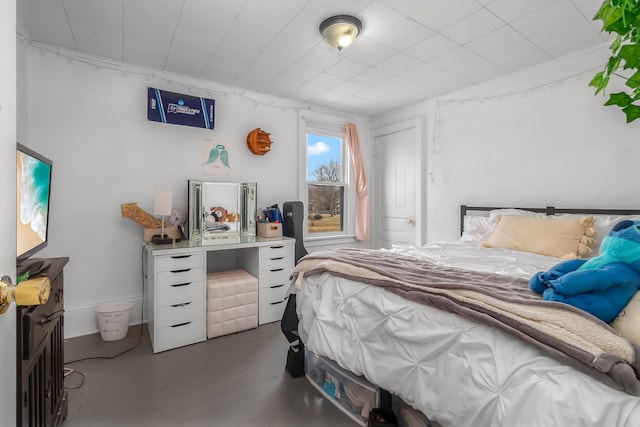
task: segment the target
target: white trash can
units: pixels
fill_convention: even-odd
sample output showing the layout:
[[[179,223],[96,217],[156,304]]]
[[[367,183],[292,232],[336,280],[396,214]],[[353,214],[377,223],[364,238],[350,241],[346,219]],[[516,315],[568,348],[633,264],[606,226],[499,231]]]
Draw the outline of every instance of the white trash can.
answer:
[[[98,321],[98,325],[102,340],[107,341],[113,341],[122,339],[127,336],[130,316],[134,303],[111,303],[98,306],[96,310]]]

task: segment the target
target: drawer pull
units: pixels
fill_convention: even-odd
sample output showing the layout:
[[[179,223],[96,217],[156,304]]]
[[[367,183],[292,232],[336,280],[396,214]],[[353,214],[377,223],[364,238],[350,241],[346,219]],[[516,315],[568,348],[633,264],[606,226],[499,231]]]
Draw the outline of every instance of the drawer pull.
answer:
[[[176,256],[171,256],[172,259],[182,259],[191,257],[193,255],[180,255]]]
[[[187,283],[174,284],[170,285],[173,287],[178,287],[187,286],[191,284],[193,282],[185,282]]]
[[[184,302],[186,303],[174,304],[170,306],[174,308],[180,307],[184,307],[192,303],[190,302]]]
[[[284,286],[284,284],[282,284],[278,285],[270,286],[271,289],[279,288]]]
[[[270,305],[275,305],[280,304],[284,302],[284,300],[276,302],[271,302]]]
[[[275,258],[270,258],[270,260],[274,261],[284,259],[284,257],[273,257]]]
[[[171,270],[171,273],[182,273],[187,272],[191,270],[190,268],[186,268],[186,269],[175,270]]]
[[[283,269],[285,268],[279,268],[277,269],[272,269],[269,271],[274,272],[285,270]]]
[[[279,249],[284,248],[284,245],[280,245],[278,246],[272,246],[269,248],[274,249]]]
[[[188,322],[186,322],[174,325],[171,325],[172,328],[184,326],[188,325],[193,322],[190,321]]]

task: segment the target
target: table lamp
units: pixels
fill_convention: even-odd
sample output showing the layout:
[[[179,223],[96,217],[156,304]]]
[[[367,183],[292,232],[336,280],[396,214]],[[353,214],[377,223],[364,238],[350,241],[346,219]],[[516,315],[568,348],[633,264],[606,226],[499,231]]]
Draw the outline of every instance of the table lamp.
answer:
[[[154,215],[161,215],[161,234],[152,236],[152,243],[159,244],[165,244],[172,243],[172,239],[164,233],[164,223],[165,225],[164,217],[165,215],[170,216],[172,207],[172,192],[167,190],[156,190],[155,194],[154,211]]]

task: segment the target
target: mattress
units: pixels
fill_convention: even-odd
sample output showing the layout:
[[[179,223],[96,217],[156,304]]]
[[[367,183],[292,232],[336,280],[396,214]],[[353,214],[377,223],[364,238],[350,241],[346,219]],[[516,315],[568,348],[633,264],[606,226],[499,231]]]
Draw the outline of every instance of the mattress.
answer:
[[[297,296],[300,335],[309,350],[334,360],[342,367],[397,395],[410,405],[444,426],[476,426],[480,425],[527,426],[565,425],[578,426],[640,426],[640,398],[615,389],[593,377],[581,366],[557,359],[546,352],[502,330],[451,313],[410,301],[376,286],[371,286],[325,273],[304,278]],[[515,251],[483,248],[471,243],[456,242],[431,244],[421,248],[396,248],[395,251],[447,265],[526,278],[561,261],[556,258]]]

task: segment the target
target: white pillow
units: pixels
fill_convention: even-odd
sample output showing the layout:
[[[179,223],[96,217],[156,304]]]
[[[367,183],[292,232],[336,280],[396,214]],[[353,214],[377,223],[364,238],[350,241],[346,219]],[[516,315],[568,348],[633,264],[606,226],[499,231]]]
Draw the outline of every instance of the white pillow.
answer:
[[[521,209],[508,208],[506,209],[497,209],[489,211],[489,216],[490,222],[493,228],[501,216],[523,216],[540,218],[547,217],[546,213],[542,212],[534,212]]]
[[[614,225],[623,220],[629,220],[636,221],[640,220],[640,215],[592,215],[595,220],[595,226],[596,232],[595,239],[595,243],[593,247],[595,251],[595,255],[599,255],[599,250],[603,239],[611,230]]]
[[[462,235],[459,240],[464,242],[481,243],[491,234],[492,226],[488,216],[474,216],[466,215],[464,218],[464,227]]]
[[[610,232],[614,225],[623,220],[640,221],[640,215],[616,215],[594,214],[588,214],[594,218],[594,229],[595,227],[594,243],[592,246],[593,252],[587,257],[591,257],[600,255],[600,247],[603,239]],[[581,217],[586,214],[559,214],[555,216],[559,218],[576,217]]]

